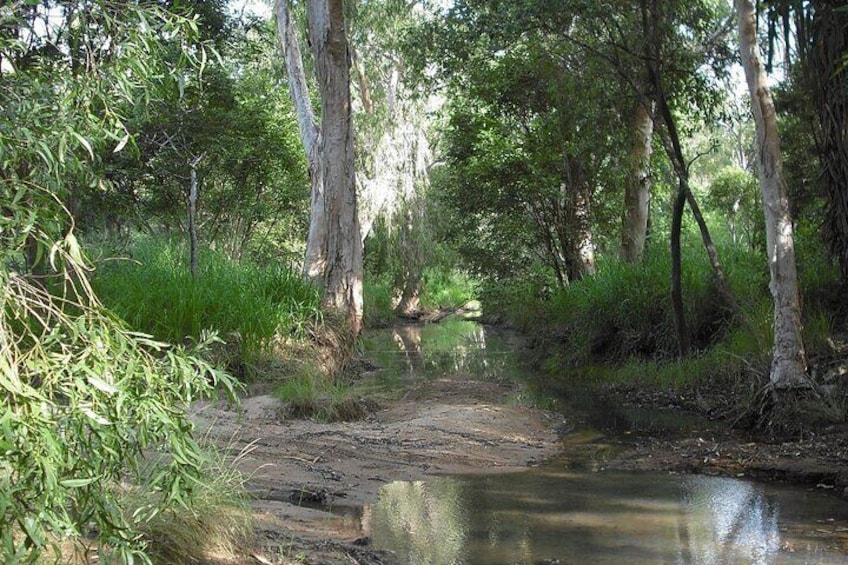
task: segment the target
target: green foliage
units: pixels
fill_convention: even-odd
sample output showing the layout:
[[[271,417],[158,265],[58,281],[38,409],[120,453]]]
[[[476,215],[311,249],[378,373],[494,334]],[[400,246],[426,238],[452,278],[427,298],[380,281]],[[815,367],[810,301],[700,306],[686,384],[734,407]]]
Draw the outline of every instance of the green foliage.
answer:
[[[77,243],[68,209],[79,195],[104,189],[103,157],[131,145],[124,118],[191,75],[192,63],[201,66],[207,52],[198,42],[196,22],[153,5],[125,4],[119,10],[106,2],[83,3],[12,3],[0,9],[0,57],[4,64],[0,80],[0,250],[0,552],[5,563],[38,562],[50,545],[61,556],[59,545],[94,537],[102,560],[122,563],[151,562],[142,527],[168,508],[182,507],[190,510],[203,475],[202,451],[192,438],[193,427],[182,407],[221,388],[234,398],[233,381],[199,358],[209,340],[201,340],[191,349],[167,345],[130,330],[97,302],[86,279],[89,268]],[[132,508],[119,493],[123,485],[143,484],[156,495]],[[152,454],[162,455],[142,475],[141,468]]]
[[[713,178],[708,189],[706,204],[713,210],[719,213],[724,220],[730,233],[731,240],[734,246],[743,241],[749,248],[760,247],[764,246],[765,234],[764,216],[762,212],[760,191],[757,179],[749,172],[734,166],[722,168]]]
[[[213,556],[220,559],[235,560],[241,555],[251,533],[251,516],[244,486],[246,478],[235,468],[240,459],[250,451],[248,447],[234,458],[228,457],[204,437],[200,443],[203,450],[199,464],[201,471],[201,481],[193,485],[191,508],[168,507],[140,526],[144,538],[149,541],[151,554],[157,563],[195,563],[203,556]],[[142,473],[145,483],[126,489],[122,496],[127,500],[126,507],[132,509],[142,507],[150,503],[151,499],[161,499],[164,493],[152,489],[148,481],[154,476],[157,462],[154,457],[146,462]],[[234,446],[226,446],[228,450]]]
[[[0,318],[2,411],[0,424],[0,551],[6,561],[34,561],[49,544],[96,534],[104,555],[125,562],[146,558],[144,538],[139,534],[140,527],[166,508],[191,505],[195,486],[202,478],[201,451],[191,437],[192,425],[178,407],[215,392],[222,385],[232,394],[232,381],[202,361],[197,351],[175,349],[141,334],[132,333],[86,294],[76,294],[70,289],[59,297],[15,273],[3,272],[0,276],[2,314]],[[150,451],[166,453],[148,476],[147,487],[162,495],[137,508],[127,509],[115,489],[121,482],[141,483],[140,466]],[[83,266],[72,261],[73,251],[62,258],[78,272]],[[74,283],[85,288],[85,278],[77,278]]]
[[[518,313],[523,326],[543,335],[548,332],[558,344],[560,362],[572,366],[584,363],[617,363],[631,358],[658,361],[674,358],[677,354],[677,342],[669,301],[670,266],[668,257],[660,249],[652,248],[641,264],[633,265],[613,259],[601,262],[597,276],[583,279],[555,292],[539,307],[533,307],[518,298],[523,294],[535,293],[536,301],[540,300],[540,291],[528,282],[521,283],[510,304],[508,294],[502,294],[507,300],[504,313]],[[694,343],[702,349],[714,346],[730,329],[730,314],[722,309],[715,295],[710,267],[704,254],[695,241],[688,241],[686,249],[688,260],[684,263],[683,286],[687,313]],[[767,298],[765,264],[752,260],[752,254],[740,253],[725,258],[725,272],[741,303],[756,308]]]
[[[365,278],[363,289],[363,297],[365,317],[365,322],[368,327],[383,327],[389,325],[396,318],[395,307],[395,289],[388,276],[371,275]]]
[[[423,279],[423,291],[421,297],[422,306],[436,308],[455,308],[464,306],[468,303],[479,298],[480,288],[479,280],[462,271],[455,269],[449,270],[444,267],[425,269]]]
[[[201,267],[196,278],[192,277],[188,267],[188,257],[184,246],[168,241],[141,237],[127,251],[131,258],[114,258],[99,261],[93,284],[103,303],[136,330],[149,333],[163,340],[180,343],[187,338],[198,339],[206,330],[216,332],[234,345],[242,362],[268,349],[278,337],[303,337],[312,323],[319,318],[319,297],[316,289],[305,282],[300,274],[286,266],[274,263],[260,265],[249,260],[233,261],[221,253],[211,250],[202,250]]]

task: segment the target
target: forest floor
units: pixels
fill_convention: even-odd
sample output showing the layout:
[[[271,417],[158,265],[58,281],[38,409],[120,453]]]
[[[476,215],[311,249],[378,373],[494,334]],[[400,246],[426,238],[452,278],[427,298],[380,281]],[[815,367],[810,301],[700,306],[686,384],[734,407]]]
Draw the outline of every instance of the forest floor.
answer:
[[[331,423],[281,419],[279,401],[258,391],[243,400],[240,410],[218,404],[198,404],[193,419],[233,456],[238,455],[237,466],[245,474],[255,520],[254,537],[236,563],[291,564],[396,564],[395,556],[369,547],[369,505],[377,500],[379,488],[390,482],[415,480],[442,475],[499,473],[515,471],[563,454],[591,462],[592,469],[642,470],[734,476],[803,484],[848,498],[848,427],[834,425],[789,441],[767,440],[730,427],[726,422],[695,418],[701,424],[671,433],[637,425],[611,433],[592,432],[592,420],[528,407],[517,400],[521,389],[516,385],[447,377],[414,384],[401,397],[387,400],[362,421]],[[673,420],[687,411],[686,399],[675,393],[648,395],[636,389],[619,388],[602,391],[604,403],[649,410],[649,422],[671,415]]]

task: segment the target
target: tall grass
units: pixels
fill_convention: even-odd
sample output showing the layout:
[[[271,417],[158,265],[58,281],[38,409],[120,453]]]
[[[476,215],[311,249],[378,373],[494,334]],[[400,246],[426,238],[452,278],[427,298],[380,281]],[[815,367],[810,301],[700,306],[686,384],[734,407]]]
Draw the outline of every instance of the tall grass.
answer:
[[[204,250],[201,255],[200,269],[196,278],[190,274],[187,263],[187,253],[182,245],[159,239],[143,238],[135,241],[123,254],[98,261],[93,283],[97,294],[105,305],[136,330],[151,334],[159,339],[175,343],[197,338],[206,330],[216,331],[221,337],[237,346],[241,355],[247,357],[267,349],[278,336],[298,336],[304,334],[308,326],[319,314],[319,297],[316,289],[305,283],[299,274],[286,266],[273,263],[261,265],[245,260],[234,262],[219,252]]]
[[[561,341],[568,361],[574,364],[589,362],[619,362],[631,359],[660,360],[674,358],[677,353],[677,338],[670,302],[670,262],[665,254],[653,252],[648,254],[640,264],[633,265],[614,259],[601,264],[597,275],[576,282],[554,294],[547,303],[546,321]],[[682,281],[686,317],[692,341],[698,349],[710,348],[728,334],[731,322],[729,313],[720,302],[714,287],[712,272],[704,254],[696,249],[685,249],[687,259],[683,264]],[[765,269],[754,265],[745,254],[725,258],[725,272],[745,308],[756,308],[767,290]]]
[[[684,246],[683,289],[686,316],[695,350],[688,359],[677,360],[677,338],[670,305],[670,261],[664,248],[652,248],[640,264],[632,265],[611,258],[601,263],[597,274],[555,291],[536,282],[522,281],[483,296],[488,309],[501,309],[513,324],[537,337],[539,358],[546,372],[585,382],[628,383],[662,387],[688,386],[704,379],[750,379],[751,375],[767,378],[773,339],[773,307],[768,285],[769,275],[764,255],[747,249],[720,249],[724,273],[748,321],[743,327],[718,300],[711,269],[702,248],[691,241]],[[810,357],[829,354],[828,339],[835,325],[833,298],[838,295],[838,273],[823,255],[820,246],[804,245],[802,240],[799,269],[804,307],[804,338]]]
[[[463,306],[470,302],[479,298],[480,290],[480,284],[478,280],[464,272],[455,269],[439,268],[427,268],[424,273],[421,302],[425,307],[440,308],[454,308]]]
[[[363,285],[363,296],[365,323],[369,327],[375,328],[389,326],[397,318],[394,310],[396,306],[395,291],[389,276],[366,276]]]

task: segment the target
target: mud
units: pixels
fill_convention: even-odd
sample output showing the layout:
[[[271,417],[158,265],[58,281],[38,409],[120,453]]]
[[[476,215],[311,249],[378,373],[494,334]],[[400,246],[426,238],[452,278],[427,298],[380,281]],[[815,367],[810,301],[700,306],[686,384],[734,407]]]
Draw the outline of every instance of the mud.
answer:
[[[382,486],[394,480],[414,480],[441,475],[507,473],[538,463],[562,450],[557,430],[562,427],[562,416],[517,403],[518,386],[447,377],[414,384],[401,398],[387,402],[362,421],[331,423],[281,419],[279,402],[267,395],[244,398],[240,411],[221,404],[204,403],[194,406],[194,421],[236,460],[237,467],[245,474],[256,524],[252,547],[246,549],[243,563],[394,564],[393,555],[370,549],[357,508],[374,499]]]

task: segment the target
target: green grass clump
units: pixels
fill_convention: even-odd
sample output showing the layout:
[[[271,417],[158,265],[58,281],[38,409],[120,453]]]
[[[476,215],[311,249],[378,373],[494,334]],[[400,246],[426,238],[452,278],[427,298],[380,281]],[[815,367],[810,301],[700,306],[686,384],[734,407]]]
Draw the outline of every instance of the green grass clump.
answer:
[[[200,562],[206,559],[229,562],[235,561],[241,556],[251,532],[252,518],[247,502],[245,486],[246,479],[236,468],[239,459],[249,453],[249,449],[244,450],[233,459],[224,455],[215,445],[209,443],[202,446],[202,456],[197,462],[200,472],[200,479],[188,487],[184,495],[190,504],[189,508],[179,504],[175,504],[138,527],[147,544],[150,555],[159,563],[187,564]],[[153,500],[164,497],[165,493],[152,491],[146,483],[123,489],[127,508],[142,508]]]
[[[326,375],[314,370],[303,370],[288,379],[276,390],[275,396],[283,402],[282,415],[287,417],[310,418],[323,422],[350,421],[363,418],[368,410],[367,403],[355,393],[349,385],[340,380]]]
[[[613,259],[602,263],[596,276],[584,278],[555,293],[547,303],[546,322],[563,345],[569,364],[623,362],[632,358],[661,361],[677,356],[677,339],[670,303],[670,262],[665,254],[651,253],[637,266]],[[720,302],[714,288],[712,272],[706,258],[695,249],[687,249],[682,275],[685,311],[691,339],[696,348],[703,349],[715,345],[727,332],[732,321],[730,314]],[[740,300],[744,304],[758,302],[765,283],[764,268],[757,268],[741,259],[727,259],[726,274],[734,287],[741,289]]]
[[[195,279],[189,271],[184,246],[161,240],[146,238],[137,241],[118,258],[99,261],[93,283],[96,292],[104,304],[135,329],[172,343],[180,343],[188,339],[197,339],[203,331],[212,330],[236,347],[241,358],[248,358],[268,348],[278,336],[302,336],[319,314],[319,297],[316,289],[305,283],[298,272],[279,264],[260,265],[246,260],[234,261],[216,251],[204,250],[200,258],[200,271]]]

